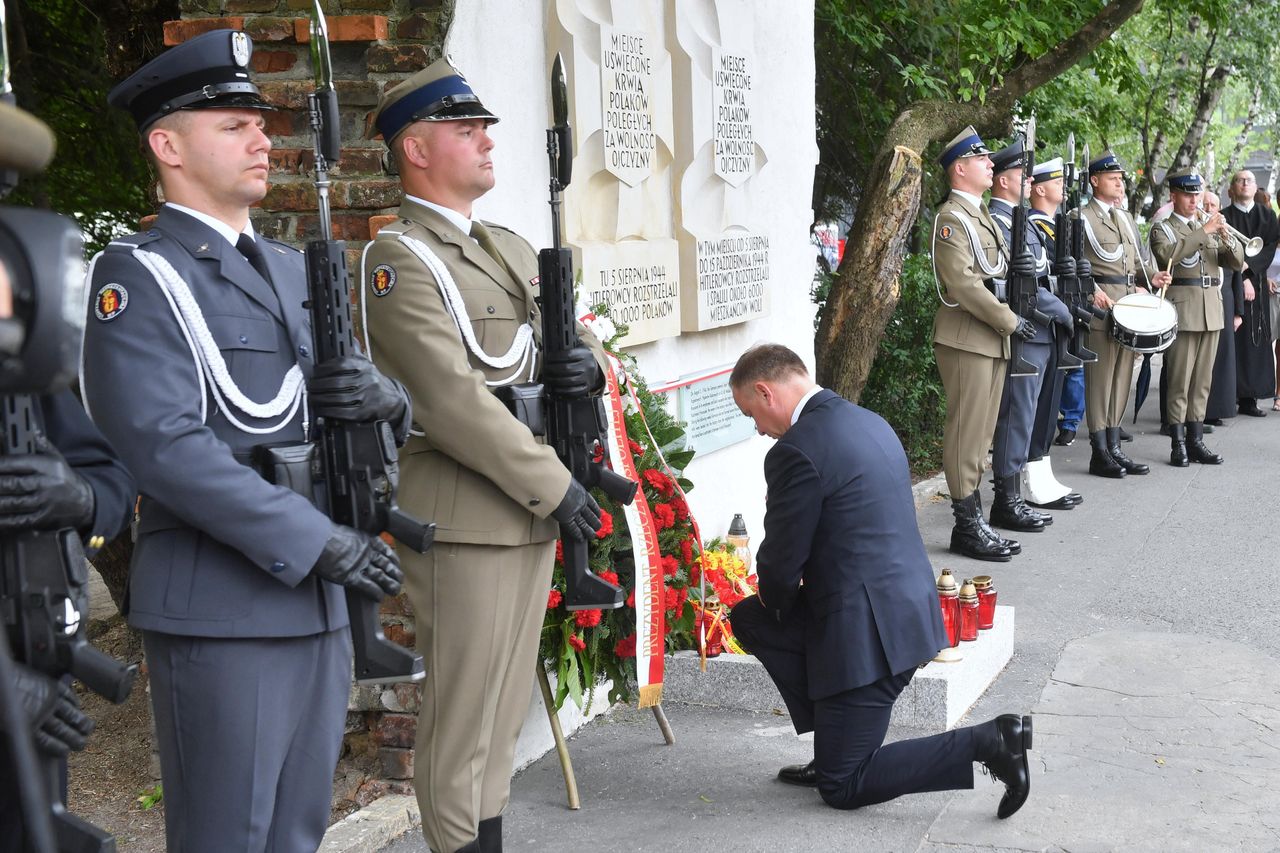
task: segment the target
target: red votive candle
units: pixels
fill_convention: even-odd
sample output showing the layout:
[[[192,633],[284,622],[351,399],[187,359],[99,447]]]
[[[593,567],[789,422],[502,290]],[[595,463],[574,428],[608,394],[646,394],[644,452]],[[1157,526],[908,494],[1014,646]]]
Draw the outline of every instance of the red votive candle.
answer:
[[[991,576],[982,575],[972,578],[978,598],[978,630],[988,630],[993,627],[997,595]]]
[[[959,595],[960,617],[960,641],[976,641],[978,634],[978,597],[972,579],[965,579],[961,587]]]
[[[943,623],[950,648],[957,646],[960,640],[960,625],[961,619],[959,593],[954,577],[949,569],[943,569],[936,583],[940,604]]]

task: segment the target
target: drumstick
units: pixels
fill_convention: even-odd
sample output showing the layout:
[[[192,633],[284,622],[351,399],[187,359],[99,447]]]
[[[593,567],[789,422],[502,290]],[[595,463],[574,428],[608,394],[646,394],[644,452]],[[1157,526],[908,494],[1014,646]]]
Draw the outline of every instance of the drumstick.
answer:
[[[1161,301],[1165,301],[1165,295],[1167,290],[1170,285],[1167,283],[1165,287],[1160,289],[1160,297]],[[1166,274],[1171,275],[1171,270],[1173,262],[1172,254],[1166,268]]]

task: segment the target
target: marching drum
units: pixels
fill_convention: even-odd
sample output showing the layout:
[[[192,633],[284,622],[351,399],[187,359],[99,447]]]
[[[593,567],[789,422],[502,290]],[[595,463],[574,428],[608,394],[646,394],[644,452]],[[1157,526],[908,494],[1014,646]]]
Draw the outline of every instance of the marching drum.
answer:
[[[1141,353],[1155,353],[1164,351],[1171,345],[1177,333],[1177,316],[1174,306],[1158,296],[1148,293],[1140,292],[1126,295],[1114,303],[1110,316],[1109,329],[1113,339],[1127,349]]]

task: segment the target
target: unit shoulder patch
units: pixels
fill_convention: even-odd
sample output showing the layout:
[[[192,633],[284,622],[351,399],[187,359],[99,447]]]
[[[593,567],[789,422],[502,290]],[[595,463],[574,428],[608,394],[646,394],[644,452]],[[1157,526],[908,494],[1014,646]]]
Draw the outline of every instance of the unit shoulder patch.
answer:
[[[953,232],[952,226],[944,225],[939,229],[939,237],[943,240],[948,240]]]
[[[373,268],[370,274],[370,288],[376,297],[381,297],[388,295],[395,285],[397,276],[394,267],[387,264],[379,264]]]
[[[101,321],[110,321],[124,312],[128,303],[128,292],[122,285],[115,283],[107,283],[96,293],[94,306],[95,316]]]

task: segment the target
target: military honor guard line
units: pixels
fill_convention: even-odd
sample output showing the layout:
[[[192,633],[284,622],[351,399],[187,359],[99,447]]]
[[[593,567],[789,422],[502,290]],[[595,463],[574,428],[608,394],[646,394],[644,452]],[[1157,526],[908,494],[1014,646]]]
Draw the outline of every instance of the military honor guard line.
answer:
[[[126,618],[144,635],[164,789],[166,840],[171,851],[315,851],[325,834],[354,656],[364,655],[357,614],[404,587],[417,618],[415,677],[423,679],[413,778],[426,840],[439,853],[501,851],[516,740],[527,713],[557,539],[584,544],[601,526],[600,509],[573,465],[557,452],[543,401],[599,399],[610,366],[600,341],[569,317],[564,346],[545,340],[538,252],[511,229],[475,218],[474,204],[496,186],[494,113],[446,58],[386,89],[371,117],[404,192],[396,217],[365,247],[357,273],[366,350],[336,355],[318,347],[314,255],[256,233],[248,215],[269,187],[266,102],[249,72],[253,43],[243,31],[212,30],[167,51],[114,87],[109,102],[132,116],[166,201],[151,228],[113,241],[91,264],[81,390],[93,424],[52,407],[47,419],[68,418],[66,464],[45,471],[58,513],[96,548],[127,523],[127,495],[139,492]],[[1086,498],[1054,474],[1049,448],[1074,439],[1081,376],[1092,475],[1117,479],[1151,473],[1121,447],[1136,354],[1163,353],[1170,466],[1223,463],[1204,443],[1215,368],[1228,315],[1223,278],[1239,273],[1258,304],[1267,285],[1249,259],[1266,220],[1233,200],[1238,216],[1200,209],[1203,179],[1191,168],[1169,172],[1173,213],[1152,226],[1146,250],[1125,204],[1123,165],[1110,151],[1078,161],[1074,149],[1038,163],[1033,119],[1008,146],[993,152],[971,126],[946,143],[939,159],[950,190],[934,216],[931,245],[939,302],[931,339],[947,400],[942,463],[954,517],[949,551],[978,560],[1007,562],[1023,550],[1015,534],[1039,533]],[[946,642],[931,566],[915,517],[906,453],[884,418],[814,384],[800,356],[780,344],[758,344],[739,357],[729,380],[735,405],[776,443],[765,458],[766,536],[757,558],[761,592],[734,607],[735,634],[773,677],[798,733],[814,732],[813,759],[778,771],[781,782],[814,787],[829,806],[847,810],[917,792],[972,788],[976,763],[1005,788],[996,816],[1008,819],[1029,799],[1033,718],[1016,713],[928,737],[883,744],[894,701]],[[358,461],[316,457],[315,432],[337,423],[376,434],[384,459],[371,516],[345,513],[312,472]],[[391,548],[381,539],[400,510],[435,526],[421,547]],[[92,446],[97,475],[73,470],[75,443]],[[77,719],[56,750],[82,748],[85,722]],[[990,449],[992,495],[984,512],[982,482]],[[1260,392],[1237,399],[1240,413],[1253,415]],[[268,692],[238,689],[246,680],[274,684]]]

